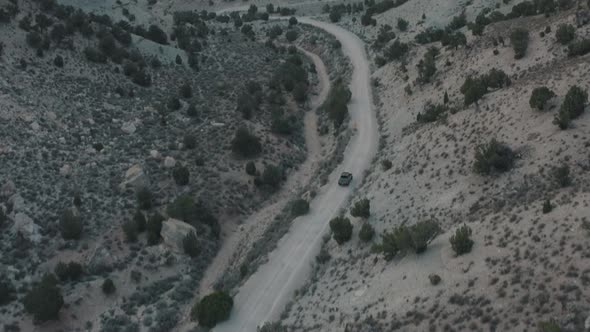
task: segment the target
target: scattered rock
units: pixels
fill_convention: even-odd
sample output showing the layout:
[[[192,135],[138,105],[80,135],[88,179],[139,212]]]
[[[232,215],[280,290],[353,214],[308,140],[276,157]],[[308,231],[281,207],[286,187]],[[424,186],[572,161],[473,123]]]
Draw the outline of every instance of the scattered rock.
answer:
[[[61,175],[65,177],[69,176],[71,173],[71,166],[68,164],[64,164],[60,169],[60,175]]]
[[[436,285],[435,286],[439,284],[441,280],[441,277],[439,275],[435,274],[430,274],[429,277],[428,277],[432,285]]]
[[[12,213],[25,212],[25,202],[23,197],[19,194],[14,194],[9,198],[8,203],[11,208]]]
[[[175,219],[169,219],[164,221],[162,226],[161,235],[165,244],[169,246],[173,249],[179,252],[184,252],[183,241],[186,235],[193,231],[197,230],[191,225],[179,220]]]
[[[30,241],[34,243],[39,243],[41,240],[40,227],[36,224],[34,222],[28,215],[19,212],[15,215],[14,219],[14,223],[12,227],[12,231],[16,234],[20,234],[24,237]]]
[[[160,154],[157,150],[151,150],[150,153],[150,157],[154,159],[160,159],[161,155]]]
[[[122,126],[121,128],[123,132],[127,134],[131,134],[135,133],[136,129],[136,127],[134,123],[132,122],[125,122]]]
[[[40,125],[36,122],[32,122],[34,123],[31,123],[31,127],[33,131],[38,131],[40,129]]]
[[[164,161],[164,166],[167,168],[173,168],[176,164],[176,162],[174,158],[169,156],[167,156]]]
[[[97,247],[92,254],[88,257],[87,262],[87,268],[89,273],[95,274],[99,274],[104,272],[108,272],[112,270],[115,263],[116,259],[106,247]]]
[[[125,175],[124,180],[120,185],[121,190],[125,190],[125,189],[130,187],[135,188],[147,187],[149,183],[149,179],[141,167],[141,166],[136,164],[131,167],[126,171]]]
[[[0,197],[6,198],[11,196],[15,194],[16,192],[16,187],[14,183],[10,180],[9,180],[5,183],[4,183],[0,189]]]

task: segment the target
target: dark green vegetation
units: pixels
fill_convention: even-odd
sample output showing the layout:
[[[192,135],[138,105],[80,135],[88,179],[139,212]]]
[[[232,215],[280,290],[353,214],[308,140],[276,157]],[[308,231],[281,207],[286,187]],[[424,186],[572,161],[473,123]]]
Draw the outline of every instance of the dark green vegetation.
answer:
[[[342,217],[336,217],[329,222],[330,227],[334,239],[339,245],[343,244],[351,239],[352,235],[352,231],[353,227],[348,218]]]
[[[457,229],[454,235],[450,237],[450,242],[452,246],[453,251],[455,252],[457,256],[465,254],[470,252],[473,246],[474,242],[471,238],[472,231],[470,227],[463,225]]]
[[[233,298],[223,291],[217,291],[206,296],[193,306],[191,313],[191,318],[198,321],[201,326],[212,328],[218,323],[226,320],[229,318],[233,304]]]
[[[376,251],[383,253],[385,260],[391,260],[399,253],[405,253],[409,250],[411,250],[418,254],[424,252],[427,248],[428,244],[433,238],[437,236],[440,231],[439,225],[434,221],[429,220],[423,221],[410,226],[402,225],[395,228],[390,232],[386,232],[382,234],[382,242],[374,247]]]
[[[57,285],[58,283],[56,278],[52,274],[48,274],[43,277],[41,281],[32,287],[30,291],[26,295],[23,300],[24,307],[27,312],[33,315],[35,321],[42,322],[49,320],[55,320],[59,318],[59,312],[64,303],[61,293],[61,289]]]
[[[570,127],[571,121],[581,116],[585,109],[585,106],[588,100],[588,95],[587,91],[575,85],[568,90],[568,91],[557,115],[555,115],[554,122],[560,129],[564,130]]]
[[[515,156],[512,150],[509,146],[494,139],[491,139],[489,143],[481,144],[476,147],[475,154],[475,160],[473,168],[476,173],[484,175],[488,175],[494,172],[499,173],[507,172],[509,170],[513,167]]]
[[[554,97],[555,97],[555,93],[546,87],[536,87],[532,92],[529,102],[530,106],[535,109],[540,110],[544,110],[545,107],[548,101]]]

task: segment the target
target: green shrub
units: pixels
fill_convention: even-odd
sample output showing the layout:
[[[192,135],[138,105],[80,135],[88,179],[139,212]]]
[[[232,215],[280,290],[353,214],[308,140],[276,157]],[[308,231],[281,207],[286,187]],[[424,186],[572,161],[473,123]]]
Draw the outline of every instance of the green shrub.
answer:
[[[137,210],[134,215],[133,218],[133,220],[136,225],[137,231],[140,233],[145,231],[146,229],[146,219],[143,213],[139,210]]]
[[[299,36],[297,31],[295,30],[288,30],[285,35],[286,39],[290,42],[291,42],[295,41],[298,37]]]
[[[180,87],[179,92],[180,96],[186,99],[187,99],[191,98],[193,94],[191,85],[187,82]]]
[[[590,39],[583,39],[569,44],[568,47],[568,56],[572,57],[575,56],[581,56],[586,54],[590,52]]]
[[[427,123],[434,122],[443,117],[446,112],[447,112],[448,108],[447,106],[439,104],[435,104],[427,103],[424,108],[424,113],[419,112],[417,115],[417,122],[423,123]]]
[[[484,80],[476,77],[468,76],[463,84],[460,89],[460,91],[464,96],[464,102],[465,106],[469,106],[474,102],[477,106],[479,101],[487,92],[487,87]]]
[[[542,209],[542,213],[545,214],[549,213],[553,210],[553,206],[550,200],[548,199],[544,201]]]
[[[0,274],[0,307],[9,303],[16,299],[16,290],[12,284],[12,283],[8,277],[3,274]]]
[[[143,187],[138,190],[136,194],[139,208],[143,210],[151,209],[152,205],[153,197],[151,192],[147,187]]]
[[[206,296],[193,306],[191,313],[192,320],[197,320],[201,326],[211,328],[220,322],[227,320],[229,318],[233,305],[233,298],[223,291],[216,291]]]
[[[436,65],[435,58],[438,53],[438,49],[431,47],[425,54],[423,59],[419,62],[417,66],[418,70],[418,81],[423,84],[431,82],[432,78],[437,70]]]
[[[146,229],[148,233],[148,245],[154,245],[160,242],[160,233],[162,228],[162,224],[165,219],[161,214],[157,213],[149,217],[146,225]]]
[[[179,99],[175,96],[170,98],[167,104],[168,109],[172,111],[176,111],[180,109],[182,106]]]
[[[409,22],[401,18],[398,18],[397,22],[397,26],[400,31],[406,31],[409,25]]]
[[[390,46],[385,49],[383,54],[385,58],[389,60],[390,61],[403,59],[405,57],[409,50],[409,45],[398,40],[395,40]]]
[[[539,332],[560,332],[562,331],[560,327],[556,322],[552,321],[541,321],[539,324]]]
[[[262,146],[260,140],[245,127],[241,127],[237,129],[237,130],[233,139],[231,143],[233,152],[243,157],[254,157],[262,152]]]
[[[580,116],[584,112],[585,106],[588,100],[588,95],[587,91],[575,85],[569,89],[561,106],[561,110],[562,110],[570,114],[571,119],[574,119]]]
[[[381,164],[384,171],[390,170],[392,166],[392,162],[390,160],[386,159],[385,159],[381,161]]]
[[[126,240],[129,242],[133,242],[137,241],[137,235],[138,233],[137,224],[134,219],[126,222],[121,226],[125,235]]]
[[[91,47],[86,47],[84,50],[84,54],[87,60],[91,62],[98,63],[106,63],[107,61],[107,57],[100,51],[95,48]]]
[[[565,164],[565,165],[558,167],[554,168],[553,171],[553,176],[555,180],[556,183],[562,188],[569,186],[571,183],[570,170],[569,165]]]
[[[342,124],[344,120],[348,115],[348,107],[347,105],[350,100],[351,96],[350,90],[346,87],[344,83],[341,79],[337,79],[334,83],[332,87],[326,100],[322,106],[322,109],[327,113],[329,118],[333,121],[335,128],[339,128]]]
[[[353,217],[369,218],[370,216],[370,202],[368,199],[364,198],[356,202],[350,212]]]
[[[251,176],[255,176],[257,171],[255,163],[252,161],[248,161],[245,167],[245,169],[246,173]]]
[[[260,180],[262,184],[267,186],[274,190],[278,189],[283,178],[283,172],[281,167],[269,164],[265,168],[263,172]]]
[[[54,65],[59,68],[62,68],[64,65],[64,61],[62,56],[58,55],[54,58]]]
[[[151,76],[143,70],[138,71],[132,75],[132,81],[136,84],[143,87],[149,87],[151,84]]]
[[[204,203],[200,201],[196,202],[190,194],[185,194],[176,198],[173,202],[169,204],[166,210],[167,214],[172,218],[178,219],[190,224],[195,225],[199,222],[210,226],[215,230],[218,227],[217,220],[210,210],[206,207]]]
[[[473,246],[474,242],[471,238],[472,231],[471,228],[466,225],[464,225],[456,230],[455,235],[451,236],[450,241],[452,248],[457,256],[462,255],[470,252]]]
[[[309,203],[304,199],[297,199],[291,203],[291,216],[296,217],[307,214],[309,212],[310,206],[309,208]]]
[[[55,275],[62,281],[72,280],[76,280],[80,278],[83,272],[82,266],[78,263],[72,261],[67,264],[60,261],[56,266],[54,270]]]
[[[102,290],[105,295],[109,295],[113,294],[116,290],[116,288],[114,283],[111,278],[106,278],[108,279],[105,279],[102,285]]]
[[[180,186],[184,186],[188,184],[189,183],[190,173],[187,167],[178,165],[174,168],[172,172],[173,178],[176,184]]]
[[[510,170],[512,167],[514,162],[515,156],[509,146],[499,142],[495,139],[492,139],[489,143],[478,145],[475,151],[474,171],[479,174],[487,175],[494,171],[501,173]]]
[[[364,242],[368,242],[371,241],[375,233],[374,229],[368,222],[364,222],[359,232],[359,236],[360,240]]]
[[[200,252],[200,249],[198,241],[196,231],[192,231],[186,235],[183,240],[183,244],[184,252],[188,255],[193,258],[198,256]]]
[[[557,125],[561,130],[564,130],[569,128],[571,121],[571,119],[570,114],[562,109],[560,109],[560,111],[555,116],[553,122],[553,124]]]
[[[353,227],[348,218],[342,217],[334,217],[329,223],[330,228],[333,234],[334,240],[340,245],[350,240],[352,236]]]
[[[62,237],[67,240],[78,239],[81,237],[83,227],[82,222],[79,215],[75,213],[70,209],[66,209],[62,214],[60,221],[60,229]]]
[[[415,253],[419,254],[425,251],[429,242],[440,233],[440,227],[436,222],[429,220],[419,222],[409,227],[402,225],[395,228],[390,232],[385,232],[382,236],[382,243],[376,246],[377,251],[382,252],[386,260],[392,260],[398,252],[404,253],[412,249]]]
[[[57,286],[58,282],[54,275],[50,274],[46,274],[39,283],[33,286],[25,296],[23,302],[25,310],[29,313],[33,315],[35,321],[42,322],[49,320],[55,320],[59,318],[59,312],[64,303],[61,293],[61,289]]]
[[[148,29],[147,33],[145,37],[157,43],[164,45],[168,44],[167,39],[167,34],[159,27],[155,25],[150,25]]]
[[[511,86],[511,81],[507,74],[503,71],[495,68],[492,68],[487,74],[482,76],[482,78],[487,89],[488,88],[497,89],[502,88],[506,86]]]
[[[560,24],[558,28],[555,33],[555,34],[557,41],[563,45],[565,45],[574,40],[575,36],[575,27],[570,24]]]
[[[525,56],[529,41],[529,30],[522,28],[516,28],[511,32],[510,36],[510,40],[514,50],[515,54],[515,59],[520,59]]]
[[[529,102],[530,106],[535,109],[540,110],[544,109],[547,102],[554,97],[555,97],[555,93],[546,87],[536,87],[532,92]]]

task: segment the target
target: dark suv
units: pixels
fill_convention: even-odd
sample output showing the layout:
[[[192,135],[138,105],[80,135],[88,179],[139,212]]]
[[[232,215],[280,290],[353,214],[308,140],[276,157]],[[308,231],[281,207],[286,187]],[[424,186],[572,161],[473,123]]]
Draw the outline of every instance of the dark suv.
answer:
[[[353,177],[351,173],[347,172],[343,172],[340,177],[338,181],[338,184],[341,186],[348,186],[352,181]]]

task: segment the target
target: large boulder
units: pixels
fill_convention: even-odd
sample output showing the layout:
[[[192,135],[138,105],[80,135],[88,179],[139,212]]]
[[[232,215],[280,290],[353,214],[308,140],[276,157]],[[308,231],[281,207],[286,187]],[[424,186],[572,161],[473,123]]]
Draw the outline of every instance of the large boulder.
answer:
[[[12,232],[15,234],[21,234],[25,238],[34,243],[38,243],[41,241],[40,226],[36,224],[29,216],[23,213],[19,212],[14,215],[14,223],[12,227]]]
[[[178,252],[184,252],[183,240],[189,233],[193,231],[196,233],[196,229],[191,225],[179,220],[171,218],[163,222],[161,233],[164,243],[170,247],[174,250]]]
[[[128,188],[132,188],[136,189],[144,187],[148,187],[149,183],[149,179],[143,170],[141,166],[136,164],[131,167],[126,171],[123,182],[120,185],[120,190],[124,190]]]
[[[103,246],[99,246],[89,255],[86,261],[87,271],[93,274],[98,274],[112,271],[115,264],[117,260],[115,256],[111,253],[109,249]]]
[[[8,180],[8,181],[4,183],[0,189],[0,198],[6,198],[11,196],[16,193],[16,187],[13,181]]]

